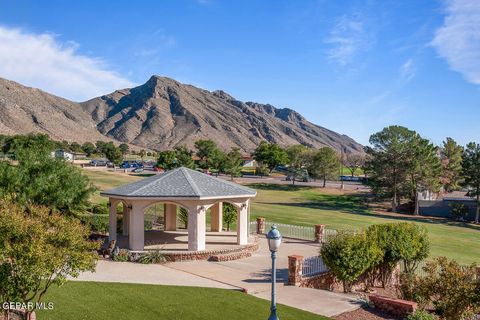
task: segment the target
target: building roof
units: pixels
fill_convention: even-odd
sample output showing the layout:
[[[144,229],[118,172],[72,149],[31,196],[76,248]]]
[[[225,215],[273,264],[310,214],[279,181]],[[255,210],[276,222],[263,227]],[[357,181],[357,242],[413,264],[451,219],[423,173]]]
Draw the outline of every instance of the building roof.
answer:
[[[233,183],[196,171],[182,167],[143,179],[139,181],[121,186],[117,188],[101,192],[101,196],[111,196],[141,198],[191,198],[195,199],[212,198],[223,198],[254,197],[256,194],[256,190]]]

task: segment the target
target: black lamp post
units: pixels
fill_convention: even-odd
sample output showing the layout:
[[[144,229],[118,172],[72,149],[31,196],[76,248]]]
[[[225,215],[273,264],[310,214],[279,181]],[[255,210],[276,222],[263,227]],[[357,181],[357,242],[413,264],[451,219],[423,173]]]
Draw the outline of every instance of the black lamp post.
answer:
[[[276,267],[275,263],[276,257],[276,253],[281,243],[281,238],[282,238],[280,233],[275,225],[273,225],[267,235],[269,249],[271,253],[272,265],[272,278],[271,276],[272,281],[271,304],[271,312],[268,320],[279,320],[276,313],[277,308],[276,307],[276,290],[275,286],[276,282]]]

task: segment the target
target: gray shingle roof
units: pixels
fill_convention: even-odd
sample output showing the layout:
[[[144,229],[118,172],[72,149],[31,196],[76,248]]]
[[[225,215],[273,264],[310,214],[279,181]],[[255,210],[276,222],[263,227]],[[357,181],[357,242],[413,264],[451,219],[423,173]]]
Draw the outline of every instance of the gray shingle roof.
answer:
[[[106,191],[100,193],[104,196],[144,197],[175,198],[195,198],[199,199],[213,197],[252,197],[256,195],[256,190],[233,183],[199,172],[187,168],[181,167],[161,174],[152,176],[133,183],[128,184]]]

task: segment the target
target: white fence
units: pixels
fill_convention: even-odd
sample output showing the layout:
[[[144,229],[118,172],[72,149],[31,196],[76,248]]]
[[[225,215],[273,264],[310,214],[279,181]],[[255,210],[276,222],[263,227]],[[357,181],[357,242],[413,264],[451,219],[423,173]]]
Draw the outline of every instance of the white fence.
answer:
[[[313,241],[315,240],[315,228],[312,226],[305,226],[295,225],[276,223],[268,221],[265,221],[265,231],[266,233],[270,230],[273,225],[275,225],[282,235],[284,237],[298,239]],[[337,230],[331,229],[324,229],[323,234],[323,242],[327,241],[338,233]],[[257,229],[257,221],[251,221],[249,225],[249,230],[251,234],[255,234]]]
[[[303,276],[311,276],[328,272],[328,268],[324,263],[321,257],[317,256],[311,256],[313,257],[308,257],[303,260],[302,275]]]

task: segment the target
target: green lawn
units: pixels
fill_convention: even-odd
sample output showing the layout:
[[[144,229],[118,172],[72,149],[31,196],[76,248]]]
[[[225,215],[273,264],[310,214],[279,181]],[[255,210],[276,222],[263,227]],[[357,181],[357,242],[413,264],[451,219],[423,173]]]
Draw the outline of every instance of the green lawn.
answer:
[[[250,186],[257,189],[258,193],[257,197],[253,200],[251,213],[252,219],[261,216],[272,222],[302,225],[325,224],[329,227],[339,229],[353,228],[357,229],[366,227],[375,223],[392,222],[405,220],[405,218],[378,214],[374,213],[367,208],[360,197],[344,195],[326,194],[324,190],[317,188],[302,187],[287,185],[255,184]],[[450,221],[416,219],[428,229],[432,245],[431,256],[446,256],[456,259],[463,264],[476,262],[480,263],[480,226]],[[98,189],[103,190],[140,179],[142,177],[116,172],[84,170]],[[97,193],[92,200],[98,202],[106,202],[106,198],[101,198]],[[415,221],[412,217],[408,221]]]
[[[229,319],[242,320],[267,319],[269,314],[269,302],[238,291],[219,289],[188,287],[111,283],[85,282],[70,282],[59,288],[52,288],[46,295],[43,301],[54,302],[54,310],[44,310],[39,312],[39,319],[52,320],[104,320],[134,320],[138,319],[201,320]],[[279,315],[282,320],[325,320],[326,318],[287,306],[279,305]]]
[[[427,228],[432,244],[431,252],[432,256],[447,256],[455,259],[464,264],[476,262],[480,263],[480,226],[450,221],[436,220],[430,220],[396,217],[374,213],[365,206],[360,196],[353,196],[329,194],[325,194],[322,189],[287,185],[254,184],[249,186],[256,188],[258,193],[252,204],[251,214],[252,219],[260,216],[274,222],[301,225],[324,224],[331,228],[340,229],[360,229],[376,223],[396,222],[408,220],[419,223]]]

